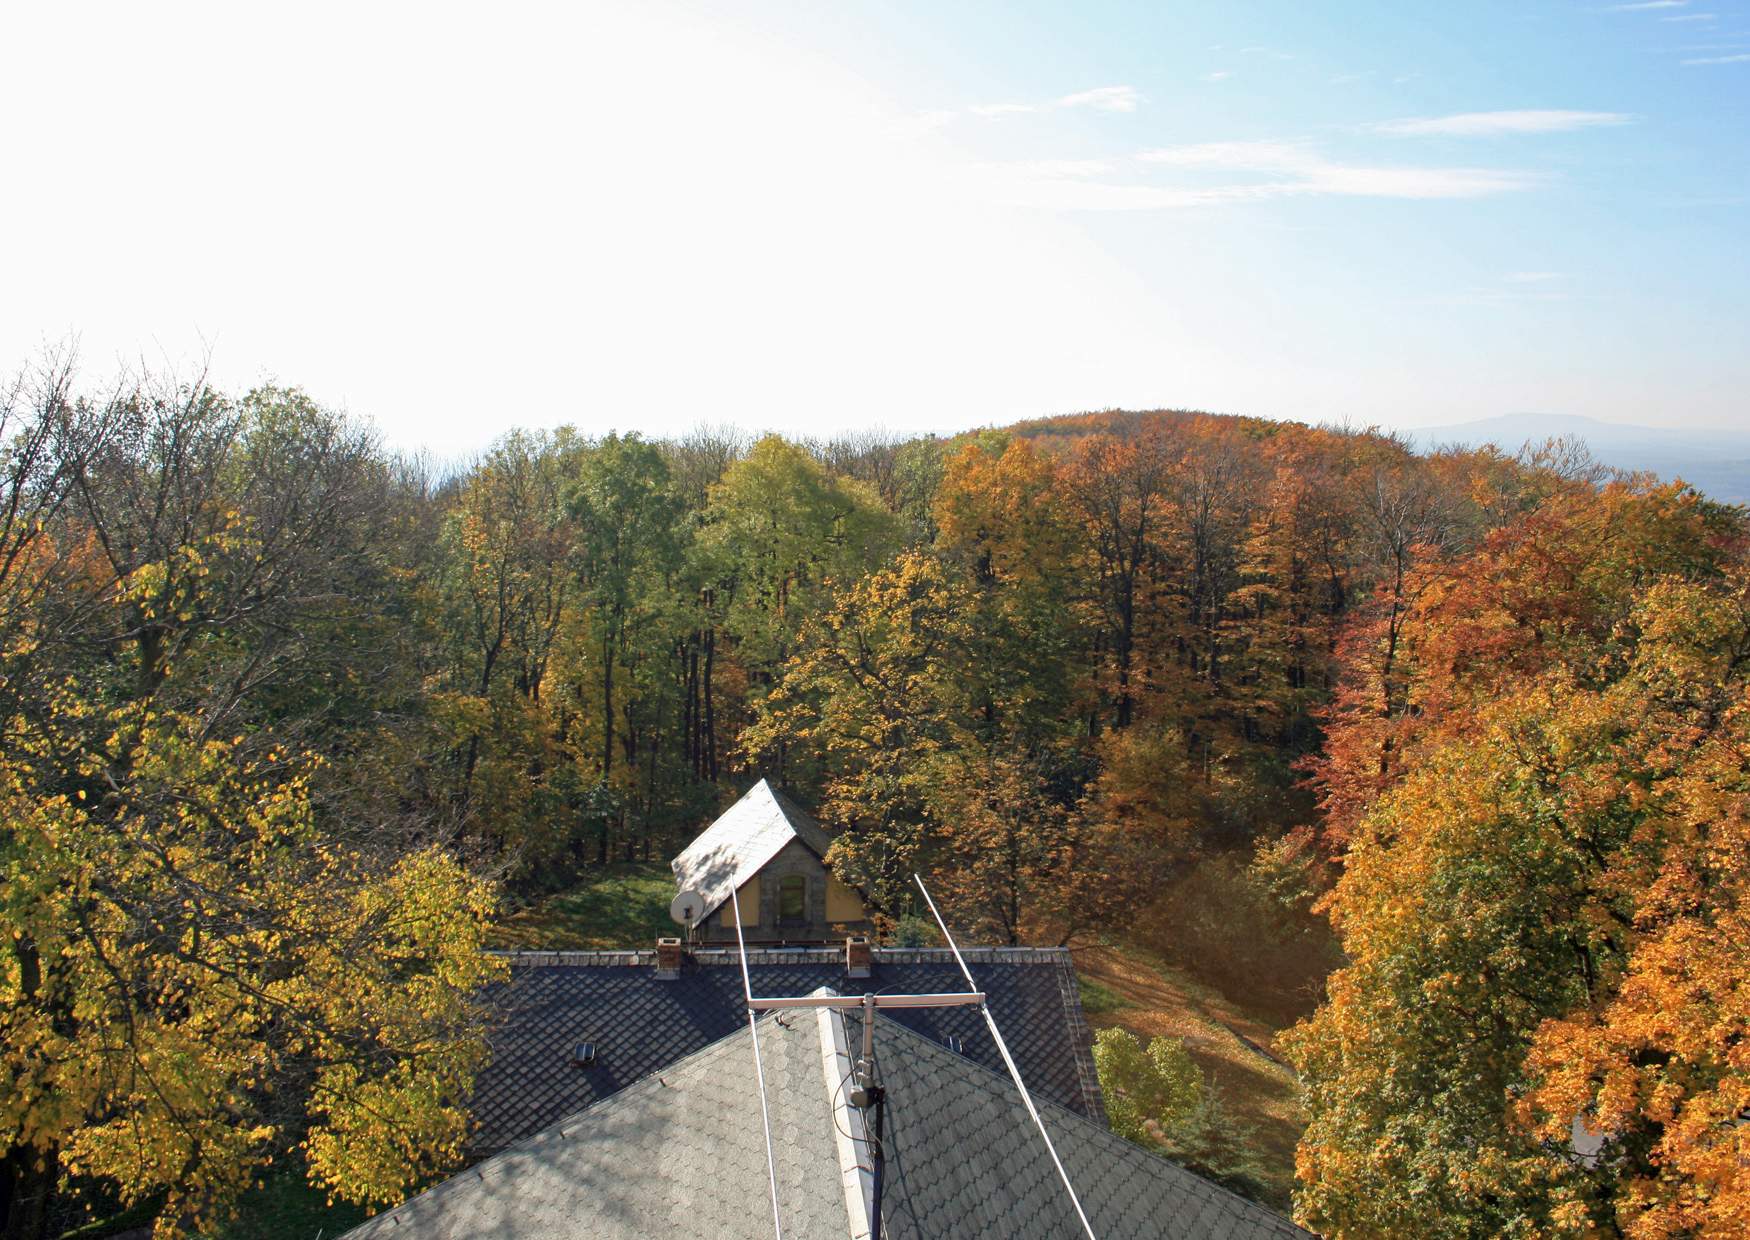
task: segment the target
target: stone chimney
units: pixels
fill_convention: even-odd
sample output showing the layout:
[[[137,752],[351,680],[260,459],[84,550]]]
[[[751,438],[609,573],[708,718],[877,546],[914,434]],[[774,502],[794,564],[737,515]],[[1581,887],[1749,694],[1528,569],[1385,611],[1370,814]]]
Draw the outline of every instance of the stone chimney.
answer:
[[[845,940],[845,964],[848,977],[855,979],[861,979],[871,977],[872,950],[868,935],[852,935]]]
[[[664,936],[657,939],[657,949],[656,976],[662,980],[673,980],[678,979],[685,954],[682,941],[679,937]]]

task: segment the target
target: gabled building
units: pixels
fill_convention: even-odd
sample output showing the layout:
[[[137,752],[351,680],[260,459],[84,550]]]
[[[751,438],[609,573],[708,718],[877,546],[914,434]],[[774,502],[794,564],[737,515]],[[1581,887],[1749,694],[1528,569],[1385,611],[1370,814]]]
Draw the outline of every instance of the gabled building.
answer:
[[[697,892],[705,904],[695,932],[702,942],[736,942],[734,911],[738,899],[742,920],[741,933],[748,943],[819,943],[873,928],[863,896],[834,877],[824,862],[833,836],[805,811],[762,779],[700,834],[671,864],[680,891]]]
[[[586,1109],[568,1114],[487,1160],[349,1233],[350,1239],[644,1240],[672,1236],[863,1240],[876,1229],[891,1240],[1071,1238],[1086,1234],[1051,1157],[1010,1078],[982,1065],[952,1044],[880,1015],[873,1034],[883,1099],[879,1178],[868,1110],[852,1105],[846,1088],[862,1033],[858,1013],[788,1008],[758,1020],[763,1093],[747,1024]],[[1308,1234],[1267,1209],[1246,1201],[1110,1133],[1103,1124],[1034,1090],[1038,1110],[1093,1233],[1104,1240],[1142,1240],[1168,1236],[1246,1240],[1303,1240]]]

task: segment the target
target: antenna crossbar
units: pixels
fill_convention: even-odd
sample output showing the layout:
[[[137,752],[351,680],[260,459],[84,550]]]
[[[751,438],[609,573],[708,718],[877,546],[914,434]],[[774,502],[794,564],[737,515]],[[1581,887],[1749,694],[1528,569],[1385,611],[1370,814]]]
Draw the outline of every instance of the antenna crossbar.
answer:
[[[747,997],[747,1006],[756,1010],[799,1008],[822,1008],[845,1009],[866,1007],[865,998],[872,999],[872,1006],[879,1008],[913,1008],[982,1005],[986,997],[984,993],[975,991],[971,993],[959,992],[932,994],[875,994],[871,996],[817,996]]]
[[[875,1107],[877,1135],[881,1128],[881,1100],[885,1092],[873,1083],[873,1042],[875,1010],[884,1008],[909,1009],[944,1007],[979,1006],[990,1021],[985,994],[974,985],[970,992],[911,994],[887,994],[865,993],[861,995],[814,994],[803,996],[755,996],[753,991],[738,895],[733,886],[731,892],[744,991],[761,1097],[762,1122],[764,1126],[774,1227],[780,1240],[782,1236],[771,1133],[760,1052],[756,1013],[787,1009],[863,1010],[863,1053],[855,1068],[862,1097]],[[876,1170],[870,1222],[870,1240],[879,1240],[881,1233],[880,1203],[883,1156],[878,1135],[873,1144],[872,1157]],[[852,1095],[855,1106],[864,1106],[857,1093]]]

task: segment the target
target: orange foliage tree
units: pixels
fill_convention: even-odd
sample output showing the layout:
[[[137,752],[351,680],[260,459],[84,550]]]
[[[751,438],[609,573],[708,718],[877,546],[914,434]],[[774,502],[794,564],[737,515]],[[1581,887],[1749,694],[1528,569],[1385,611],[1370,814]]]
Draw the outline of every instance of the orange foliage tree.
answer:
[[[1345,847],[1344,870],[1328,902],[1349,962],[1330,979],[1328,1002],[1289,1036],[1311,1118],[1299,1155],[1301,1218],[1330,1235],[1741,1234],[1750,1175],[1742,1171],[1740,1125],[1750,1060],[1734,1050],[1746,959],[1741,939],[1746,689],[1750,689],[1743,518],[1681,487],[1563,485],[1456,562],[1413,565],[1401,623],[1371,616],[1355,690],[1340,701],[1318,778]],[[1389,687],[1381,650],[1395,640]]]

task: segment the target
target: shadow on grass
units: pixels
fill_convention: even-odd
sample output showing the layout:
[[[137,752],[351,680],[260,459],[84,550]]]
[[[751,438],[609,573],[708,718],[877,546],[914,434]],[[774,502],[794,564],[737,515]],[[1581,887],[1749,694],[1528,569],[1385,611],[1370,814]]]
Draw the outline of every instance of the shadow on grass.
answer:
[[[1128,1029],[1144,1042],[1159,1034],[1183,1039],[1194,1061],[1220,1089],[1233,1117],[1250,1130],[1246,1143],[1262,1161],[1261,1199],[1279,1209],[1287,1209],[1293,1184],[1294,1151],[1303,1127],[1293,1073],[1273,1050],[1273,1037],[1282,1027],[1271,1019],[1274,1013],[1222,991],[1143,947],[1113,941],[1076,948],[1076,967],[1090,1024],[1099,1029],[1114,1024]],[[1094,1004],[1087,1003],[1090,990],[1096,995]]]
[[[657,936],[678,933],[667,912],[676,890],[673,875],[666,863],[616,863],[595,871],[576,888],[548,898],[503,920],[493,935],[492,947],[550,950],[650,947]]]
[[[317,1240],[333,1240],[368,1217],[364,1208],[342,1203],[328,1205],[324,1191],[309,1184],[301,1160],[294,1160],[271,1171],[261,1185],[245,1195],[239,1203],[239,1216],[231,1225],[217,1233],[218,1240]]]

